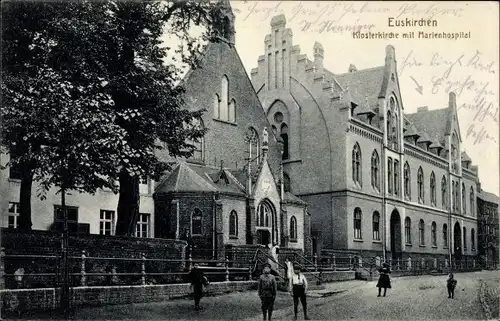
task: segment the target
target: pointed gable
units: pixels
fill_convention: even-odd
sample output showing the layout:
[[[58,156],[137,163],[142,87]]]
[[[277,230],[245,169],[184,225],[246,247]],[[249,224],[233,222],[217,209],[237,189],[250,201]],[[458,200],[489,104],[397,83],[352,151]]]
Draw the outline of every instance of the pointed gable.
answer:
[[[186,163],[181,161],[178,165],[157,188],[155,193],[159,194],[164,193],[189,192],[215,192],[216,190],[213,186],[189,167]]]

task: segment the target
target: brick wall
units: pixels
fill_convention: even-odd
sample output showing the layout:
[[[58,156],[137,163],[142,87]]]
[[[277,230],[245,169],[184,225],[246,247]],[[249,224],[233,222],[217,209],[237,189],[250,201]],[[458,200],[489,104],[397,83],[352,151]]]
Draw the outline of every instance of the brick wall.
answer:
[[[5,250],[4,266],[6,274],[12,274],[22,266],[25,270],[24,287],[52,287],[57,281],[57,276],[28,276],[34,273],[59,273],[59,258],[61,251],[61,234],[47,231],[32,231],[28,233],[10,229],[2,229],[2,245]],[[159,239],[150,239],[130,237],[95,235],[86,236],[69,236],[70,273],[81,273],[81,255],[84,250],[87,257],[110,258],[141,258],[141,253],[144,253],[146,258],[182,260],[185,256],[184,251],[187,242],[177,240]],[[86,259],[85,264],[86,273],[109,273],[114,266],[117,273],[141,273],[141,261],[105,260]],[[147,273],[177,271],[183,268],[182,262],[159,262],[147,261],[146,266]],[[104,276],[87,276],[87,285],[101,285],[110,281]],[[140,276],[118,277],[118,281],[134,284],[140,283]],[[172,281],[160,276],[148,279],[148,282],[163,283]],[[42,258],[9,258],[8,255],[38,255]],[[13,277],[6,277],[5,282],[7,288],[15,287]],[[75,276],[70,280],[72,285],[80,285],[80,277]]]
[[[71,289],[70,300],[72,307],[138,303],[155,302],[189,295],[192,291],[189,284],[169,284],[165,285],[126,286],[92,287],[76,287]],[[58,308],[60,300],[60,288],[47,288],[41,289],[0,290],[1,301],[0,299],[2,313],[11,312],[17,313],[32,310],[52,310]],[[247,291],[256,288],[256,281],[243,281],[239,282],[227,282],[211,283],[206,289],[205,295],[213,295],[236,291]]]

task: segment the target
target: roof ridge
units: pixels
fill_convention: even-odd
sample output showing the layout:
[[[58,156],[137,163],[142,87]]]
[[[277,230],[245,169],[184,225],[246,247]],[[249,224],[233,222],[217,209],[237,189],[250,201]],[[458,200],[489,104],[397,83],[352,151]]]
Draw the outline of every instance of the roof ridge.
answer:
[[[331,73],[335,76],[341,76],[345,75],[358,73],[362,72],[373,71],[373,70],[385,68],[385,66],[375,66],[377,67],[372,67],[364,69],[359,69],[355,71],[342,73],[337,74],[333,73]]]

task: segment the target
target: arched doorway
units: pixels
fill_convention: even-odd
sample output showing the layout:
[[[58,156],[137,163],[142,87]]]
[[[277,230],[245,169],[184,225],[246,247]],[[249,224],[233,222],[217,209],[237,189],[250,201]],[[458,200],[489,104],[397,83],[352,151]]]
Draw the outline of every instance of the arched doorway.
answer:
[[[262,200],[257,209],[256,225],[257,241],[258,244],[267,245],[270,243],[274,242],[278,243],[276,211],[274,205],[267,199]]]
[[[391,214],[390,221],[390,246],[393,260],[394,259],[400,258],[402,254],[401,241],[401,218],[396,208]]]
[[[462,251],[462,240],[461,229],[460,225],[457,221],[454,226],[453,234],[453,238],[454,242],[453,241],[454,251],[454,256],[456,260],[460,260],[461,259]]]

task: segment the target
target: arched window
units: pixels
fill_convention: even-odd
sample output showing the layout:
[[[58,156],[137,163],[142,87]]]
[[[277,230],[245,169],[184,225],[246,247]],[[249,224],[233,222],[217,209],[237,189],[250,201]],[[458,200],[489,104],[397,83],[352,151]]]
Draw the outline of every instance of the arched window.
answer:
[[[238,236],[238,219],[236,211],[232,210],[229,217],[229,235],[232,236]]]
[[[458,141],[456,133],[453,133],[452,135],[451,146],[451,154],[452,170],[453,172],[457,172],[458,170],[458,150],[459,146],[458,145]]]
[[[397,197],[399,194],[400,187],[399,182],[399,162],[396,160],[394,160],[394,193]]]
[[[419,244],[421,245],[425,245],[425,225],[424,220],[421,219],[419,222]]]
[[[431,205],[436,205],[436,181],[434,172],[431,172],[430,181],[430,185],[431,201]]]
[[[380,215],[376,210],[373,214],[372,223],[373,236],[373,240],[380,240]]]
[[[432,222],[431,227],[431,240],[432,246],[437,246],[437,229],[436,222]]]
[[[420,203],[424,203],[424,177],[422,167],[419,167],[417,176],[418,194],[419,201]]]
[[[361,209],[357,207],[354,211],[354,238],[357,239],[361,239],[362,237],[362,226],[361,222],[362,218],[362,214]]]
[[[220,81],[222,81],[221,88],[222,88],[221,93],[221,99],[220,108],[219,119],[226,121],[228,121],[228,114],[229,94],[229,82],[228,78],[225,74]]]
[[[448,233],[447,224],[443,224],[443,245],[446,249],[448,246]]]
[[[291,192],[290,179],[289,175],[285,172],[283,174],[283,179],[284,191],[287,192]]]
[[[410,217],[406,217],[405,220],[405,243],[411,245],[411,221]]]
[[[447,208],[448,203],[447,200],[447,182],[445,176],[443,175],[441,182],[441,194],[442,204],[443,208]]]
[[[471,247],[472,251],[475,251],[475,231],[473,227],[471,230]]]
[[[391,194],[393,193],[393,163],[392,158],[389,157],[388,160],[387,168],[388,182],[388,193]]]
[[[247,131],[246,138],[247,141],[249,145],[248,146],[249,157],[252,162],[254,161],[258,164],[260,161],[260,143],[259,136],[255,128],[251,127],[249,127]]]
[[[217,119],[221,118],[220,117],[220,98],[218,94],[216,93],[214,94],[213,107],[213,117]]]
[[[265,201],[261,202],[258,208],[258,215],[257,226],[266,227],[271,227],[272,223],[273,210],[272,209],[270,205]]]
[[[386,127],[386,131],[388,146],[391,147],[392,147],[392,140],[391,131],[392,125],[391,127],[392,118],[391,111],[387,111]]]
[[[296,241],[298,237],[297,234],[297,221],[295,217],[296,216],[292,216],[290,220],[290,240],[292,241]]]
[[[361,186],[362,186],[361,162],[361,151],[359,145],[356,143],[353,148],[352,153],[352,175],[353,181]]]
[[[372,187],[378,190],[379,190],[380,186],[379,172],[380,164],[379,156],[376,150],[374,150],[372,154],[371,161],[371,181]]]
[[[470,210],[471,216],[475,216],[475,200],[474,191],[473,187],[471,187],[470,192]]]
[[[460,191],[459,187],[459,183],[458,181],[454,183],[455,188],[454,193],[454,208],[456,212],[459,212],[460,210],[459,202],[460,198],[459,195]]]
[[[465,252],[467,249],[467,231],[466,227],[463,227],[463,248]]]
[[[399,140],[398,121],[398,117],[396,113],[396,111],[394,111],[394,121],[392,129],[393,139],[394,148],[397,149],[399,145]]]
[[[467,211],[466,196],[466,190],[465,185],[466,184],[462,183],[462,205],[463,215],[465,215]]]
[[[406,198],[410,200],[411,198],[411,175],[410,168],[408,162],[406,162],[404,166],[404,186],[405,192],[404,190],[405,196]]]
[[[285,160],[289,159],[289,143],[288,126],[284,123],[282,123],[281,126],[281,137],[283,141],[283,150],[282,159]]]
[[[236,103],[234,99],[231,99],[231,101],[228,107],[228,121],[233,123],[235,122],[236,110]]]
[[[201,235],[203,234],[202,223],[202,214],[201,210],[197,209],[195,209],[191,217],[191,235]]]
[[[187,143],[188,143],[194,146],[192,156],[189,158],[191,159],[199,161],[203,161],[204,143],[204,137],[201,137],[196,139],[190,140],[188,138]],[[193,119],[191,124],[189,125],[193,128],[199,129],[203,129],[204,127],[203,121],[200,119]]]

